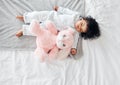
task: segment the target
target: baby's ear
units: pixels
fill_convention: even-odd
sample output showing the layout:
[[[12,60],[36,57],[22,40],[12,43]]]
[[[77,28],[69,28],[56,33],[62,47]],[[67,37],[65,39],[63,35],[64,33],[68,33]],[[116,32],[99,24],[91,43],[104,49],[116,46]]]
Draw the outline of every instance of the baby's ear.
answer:
[[[74,29],[69,27],[68,30],[70,33],[74,35],[75,31]]]

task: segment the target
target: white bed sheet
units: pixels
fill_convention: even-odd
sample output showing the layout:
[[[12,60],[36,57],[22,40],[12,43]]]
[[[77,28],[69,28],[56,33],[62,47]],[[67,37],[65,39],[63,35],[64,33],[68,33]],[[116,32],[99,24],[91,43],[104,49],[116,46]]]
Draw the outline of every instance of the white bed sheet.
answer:
[[[85,14],[87,15],[91,15],[97,19],[97,21],[99,21],[102,33],[102,35],[100,39],[91,41],[87,41],[83,40],[83,46],[82,44],[83,51],[83,55],[80,59],[76,60],[70,58],[63,61],[58,61],[47,63],[40,63],[38,57],[34,57],[33,55],[33,51],[11,50],[0,50],[0,85],[120,85],[120,57],[120,52],[119,54],[120,48],[120,42],[119,37],[120,31],[119,26],[120,22],[119,17],[119,9],[120,11],[119,1],[105,0],[86,0],[85,9],[86,7]]]
[[[31,51],[0,51],[0,53],[2,57],[0,57],[0,85],[34,85],[81,85],[79,84],[84,85],[85,76],[85,72],[84,68],[85,62],[84,64],[82,60],[79,60],[67,59],[63,61],[57,61],[46,63],[41,63],[38,58],[39,57],[34,57],[33,52]]]

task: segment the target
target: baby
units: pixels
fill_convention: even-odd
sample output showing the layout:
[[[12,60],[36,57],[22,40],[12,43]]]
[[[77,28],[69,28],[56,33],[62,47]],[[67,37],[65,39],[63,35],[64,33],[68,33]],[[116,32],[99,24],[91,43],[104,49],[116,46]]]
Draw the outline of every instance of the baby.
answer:
[[[73,45],[71,49],[71,54],[74,55],[77,53],[77,45],[79,37],[80,36],[85,39],[94,39],[99,37],[100,35],[100,31],[98,23],[97,24],[96,20],[89,16],[90,17],[81,17],[79,13],[66,8],[55,6],[53,11],[35,11],[26,13],[22,16],[17,16],[16,18],[25,22],[26,23],[31,23],[32,20],[35,19],[39,21],[41,25],[44,25],[44,23],[46,20],[50,20],[54,22],[57,26],[58,30],[63,30],[61,29],[66,27],[64,26],[69,26],[74,29],[76,30],[75,37],[74,35],[74,40],[75,40]],[[31,28],[30,30],[30,25],[23,25],[22,29],[17,32],[16,35],[17,37],[21,37],[23,35],[32,35],[31,31],[30,33]]]

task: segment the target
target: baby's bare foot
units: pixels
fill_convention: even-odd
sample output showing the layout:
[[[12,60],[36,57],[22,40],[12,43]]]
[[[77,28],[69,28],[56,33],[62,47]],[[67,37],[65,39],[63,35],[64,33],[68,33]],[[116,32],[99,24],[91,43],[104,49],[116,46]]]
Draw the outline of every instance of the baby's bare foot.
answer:
[[[23,31],[21,30],[23,29],[19,30],[16,34],[17,37],[19,37],[23,36]]]
[[[17,17],[16,15],[16,18],[22,21],[24,21],[24,20],[23,16],[18,15]]]

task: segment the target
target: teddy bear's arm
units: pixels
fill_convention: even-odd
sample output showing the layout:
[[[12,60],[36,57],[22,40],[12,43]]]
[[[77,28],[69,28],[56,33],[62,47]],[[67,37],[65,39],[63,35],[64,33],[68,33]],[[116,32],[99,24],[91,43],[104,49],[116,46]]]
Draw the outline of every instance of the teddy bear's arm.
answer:
[[[56,26],[55,25],[52,21],[47,21],[47,22],[46,26],[49,31],[54,34],[57,35],[58,31]]]
[[[46,52],[45,53],[44,49],[40,48],[37,48],[35,51],[35,55],[39,57],[41,61],[45,61],[46,57],[48,56]]]
[[[31,25],[30,23],[30,28],[33,35],[36,36],[41,35],[39,34],[43,33],[43,31],[38,21],[36,20],[32,20]]]
[[[55,46],[49,53],[48,55],[51,59],[55,59],[57,56],[58,51],[59,51],[58,47]]]

